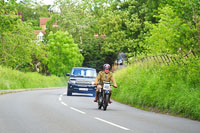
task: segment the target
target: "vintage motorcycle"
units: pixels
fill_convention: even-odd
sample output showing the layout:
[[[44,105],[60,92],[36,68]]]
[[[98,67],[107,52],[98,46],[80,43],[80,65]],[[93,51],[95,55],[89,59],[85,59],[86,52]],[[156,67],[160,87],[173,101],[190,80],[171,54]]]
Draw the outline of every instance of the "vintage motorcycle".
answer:
[[[110,93],[111,93],[110,90],[111,85],[110,82],[104,82],[104,84],[100,91],[98,95],[98,109],[101,109],[103,107],[104,112],[106,109],[107,109],[109,97]]]

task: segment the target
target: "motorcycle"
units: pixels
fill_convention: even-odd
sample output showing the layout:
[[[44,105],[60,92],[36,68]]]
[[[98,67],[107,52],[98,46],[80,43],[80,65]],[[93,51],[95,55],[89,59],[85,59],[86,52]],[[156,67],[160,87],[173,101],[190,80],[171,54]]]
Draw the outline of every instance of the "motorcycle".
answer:
[[[110,92],[110,86],[111,88],[110,82],[104,82],[104,84],[100,91],[98,95],[98,109],[101,109],[103,107],[104,112],[107,108],[108,104],[108,103]]]

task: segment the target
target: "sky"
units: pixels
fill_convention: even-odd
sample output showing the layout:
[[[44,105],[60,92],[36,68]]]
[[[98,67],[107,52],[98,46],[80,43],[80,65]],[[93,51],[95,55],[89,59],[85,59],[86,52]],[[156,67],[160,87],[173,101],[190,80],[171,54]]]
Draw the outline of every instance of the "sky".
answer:
[[[53,5],[53,1],[56,1],[54,0],[34,0],[38,2],[43,1],[43,2],[45,5],[49,5],[49,4]],[[18,3],[20,0],[17,0]],[[8,0],[4,0],[6,1]]]
[[[56,0],[37,0],[37,2],[43,1],[43,3],[47,5],[51,4],[52,6],[53,2],[54,1]]]

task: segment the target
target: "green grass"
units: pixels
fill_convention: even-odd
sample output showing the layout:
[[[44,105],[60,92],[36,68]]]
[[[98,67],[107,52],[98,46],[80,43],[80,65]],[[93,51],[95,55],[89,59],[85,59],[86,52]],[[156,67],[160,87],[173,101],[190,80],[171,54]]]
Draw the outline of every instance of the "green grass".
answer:
[[[26,73],[15,70],[14,70],[0,66],[0,88],[1,90],[8,89],[18,89],[35,88],[40,88],[53,87],[57,87],[66,86],[66,80],[65,78],[61,78],[54,76],[44,76],[35,72],[28,72]]]
[[[183,61],[186,63],[174,65],[173,64],[169,65],[159,65],[153,62],[147,62],[144,64],[140,64],[138,63],[123,69],[115,72],[115,77],[118,85],[118,89],[113,89],[113,94],[112,98],[122,103],[128,104],[139,108],[153,110],[161,112],[165,112],[186,117],[193,119],[200,120],[200,58],[191,58]]]

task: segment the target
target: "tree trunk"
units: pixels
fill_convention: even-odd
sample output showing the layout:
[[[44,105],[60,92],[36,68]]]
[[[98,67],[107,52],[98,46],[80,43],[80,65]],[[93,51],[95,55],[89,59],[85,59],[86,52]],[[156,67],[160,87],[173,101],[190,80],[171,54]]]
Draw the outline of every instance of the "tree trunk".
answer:
[[[200,52],[200,31],[198,34],[198,40],[199,50]]]
[[[198,42],[199,52],[200,50],[200,19],[196,26],[197,28],[197,36]]]

